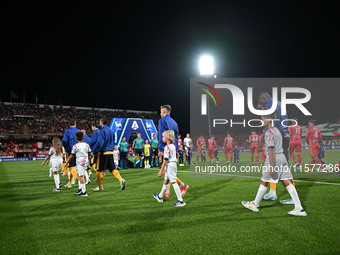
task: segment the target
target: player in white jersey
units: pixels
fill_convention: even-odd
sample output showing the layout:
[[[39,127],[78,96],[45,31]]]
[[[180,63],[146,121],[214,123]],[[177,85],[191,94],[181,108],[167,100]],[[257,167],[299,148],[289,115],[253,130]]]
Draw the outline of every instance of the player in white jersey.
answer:
[[[279,180],[284,185],[292,198],[295,206],[294,210],[288,212],[288,214],[296,216],[305,216],[307,215],[302,206],[298,195],[296,190],[294,186],[291,182],[292,176],[285,155],[283,154],[282,141],[282,136],[278,128],[272,125],[272,120],[276,119],[276,114],[274,113],[267,116],[262,116],[261,118],[264,124],[268,129],[265,134],[266,152],[266,160],[263,169],[262,177],[260,182],[260,186],[254,201],[243,201],[241,202],[243,206],[250,210],[258,212],[259,210],[260,203],[267,190],[268,184],[270,182],[277,183]]]
[[[79,183],[79,188],[77,192],[78,197],[79,196],[88,196],[88,195],[86,191],[85,176],[88,164],[89,164],[89,155],[91,158],[94,156],[92,152],[91,151],[90,147],[87,143],[83,142],[84,138],[84,134],[81,132],[77,132],[76,134],[76,138],[78,142],[78,143],[74,145],[72,149],[71,154],[66,163],[66,165],[70,162],[74,156],[76,159],[76,169],[78,177]]]
[[[187,151],[189,147],[190,149],[192,145],[192,138],[191,140],[190,135],[188,132],[187,134],[183,141],[186,152]]]
[[[163,132],[162,137],[163,142],[167,144],[164,148],[164,158],[163,163],[159,172],[158,177],[164,176],[164,181],[162,189],[159,194],[154,193],[153,195],[155,199],[159,202],[163,202],[163,196],[168,188],[169,182],[171,182],[178,199],[176,203],[173,204],[173,206],[178,207],[182,207],[186,205],[186,204],[183,200],[179,186],[176,181],[177,169],[177,157],[176,148],[174,144],[175,139],[174,138],[174,131],[168,130]]]
[[[187,134],[183,141],[185,150],[186,160],[187,164],[190,165],[190,159],[191,159],[189,154],[191,150],[192,146],[193,143],[189,133],[187,133]]]
[[[50,175],[52,171],[53,173],[56,188],[52,190],[54,191],[60,191],[60,187],[62,186],[60,182],[60,177],[58,172],[61,168],[63,161],[63,155],[65,154],[65,150],[63,146],[62,145],[61,141],[58,137],[54,137],[52,140],[52,146],[49,151],[49,153],[44,160],[41,165],[43,167],[48,160],[50,160],[49,167],[50,165]]]
[[[115,145],[114,148],[113,152],[113,156],[114,162],[116,167],[119,168],[119,160],[120,154],[118,148],[117,150],[117,145]]]

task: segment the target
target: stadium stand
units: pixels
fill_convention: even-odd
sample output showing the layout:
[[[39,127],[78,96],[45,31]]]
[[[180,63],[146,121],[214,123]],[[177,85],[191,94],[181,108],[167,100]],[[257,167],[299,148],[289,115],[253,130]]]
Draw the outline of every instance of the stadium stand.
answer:
[[[115,109],[97,108],[70,106],[60,106],[54,105],[2,102],[0,105],[0,152],[8,152],[17,149],[26,149],[35,147],[36,142],[42,142],[37,150],[43,150],[49,147],[51,138],[56,135],[62,137],[64,130],[68,128],[68,123],[70,119],[76,120],[78,129],[85,129],[90,136],[92,132],[90,125],[94,122],[98,122],[100,118],[105,118],[109,120],[113,118],[145,118],[152,119],[157,126],[159,117],[156,111],[142,111]]]
[[[77,122],[77,127],[80,129],[88,129],[90,133],[89,125],[93,122],[97,122],[102,117],[110,120],[113,118],[127,118],[131,117],[138,118],[146,118],[153,119],[156,124],[159,118],[156,112],[146,111],[121,110],[117,109],[92,108],[84,107],[62,106],[51,105],[33,104],[13,103],[3,102],[0,106],[0,134],[50,134],[63,133],[67,127],[69,119],[75,119]]]
[[[157,126],[159,118],[158,112],[148,111],[140,111],[116,109],[97,108],[69,106],[20,103],[4,102],[0,102],[0,152],[4,153],[14,151],[18,149],[31,149],[36,148],[38,152],[43,151],[50,147],[51,138],[56,135],[62,137],[65,129],[67,129],[69,120],[74,118],[77,122],[77,128],[86,130],[88,135],[91,136],[92,132],[90,124],[97,121],[101,118],[105,118],[110,120],[113,118],[143,118],[152,119]],[[232,134],[235,144],[242,148],[248,148],[249,144],[245,141],[249,138],[249,133]],[[331,145],[340,143],[332,136],[323,136],[324,141]],[[216,135],[216,141],[219,149],[222,149],[224,136]],[[193,136],[194,150],[198,136]],[[35,146],[37,142],[40,142],[39,147]],[[209,137],[205,136],[206,140]]]

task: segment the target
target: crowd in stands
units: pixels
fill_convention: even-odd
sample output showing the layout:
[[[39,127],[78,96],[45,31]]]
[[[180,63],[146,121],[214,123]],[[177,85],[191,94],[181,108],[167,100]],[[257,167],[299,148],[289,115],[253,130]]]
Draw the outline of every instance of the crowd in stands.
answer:
[[[36,148],[39,150],[47,150],[50,148],[51,144],[50,140],[43,140],[45,141],[40,140],[42,144],[43,145],[39,148],[36,147],[36,140],[34,139],[15,139],[11,140],[5,139],[0,138],[0,152],[4,152],[15,151],[15,149],[29,149]]]
[[[123,110],[102,109],[94,108],[56,106],[32,104],[13,103],[0,103],[0,134],[8,135],[17,134],[25,134],[34,135],[45,134],[62,136],[64,132],[69,126],[69,120],[73,119],[77,121],[77,128],[86,130],[90,137],[92,132],[90,125],[94,122],[97,123],[100,118],[105,118],[109,120],[113,118],[141,118],[152,119],[157,127],[159,115],[153,112],[138,112]],[[242,134],[232,135],[234,139],[234,145],[241,147],[247,147],[250,145],[246,141],[251,133],[244,133]],[[32,148],[36,140],[32,140],[14,141],[14,144],[18,144],[19,148]],[[0,151],[8,151],[12,149],[14,145],[6,141],[0,139]],[[219,148],[222,148],[225,136],[217,135],[215,138]],[[39,138],[39,141],[43,142],[43,148],[50,146],[50,141]],[[194,148],[196,148],[196,143],[198,136],[192,137],[194,142]],[[326,141],[332,139],[332,137],[322,137]],[[185,135],[184,133],[181,138],[184,139]],[[205,136],[206,140],[210,137]]]
[[[90,131],[90,123],[97,122],[101,118],[105,118],[109,120],[113,118],[142,118],[153,119],[154,123],[157,125],[159,117],[156,113],[150,112],[136,112],[124,110],[116,110],[92,108],[88,108],[57,106],[32,104],[10,103],[0,103],[0,134],[38,134],[61,133],[68,127],[68,123],[70,119],[75,119],[77,122],[77,127],[80,129],[86,129]]]

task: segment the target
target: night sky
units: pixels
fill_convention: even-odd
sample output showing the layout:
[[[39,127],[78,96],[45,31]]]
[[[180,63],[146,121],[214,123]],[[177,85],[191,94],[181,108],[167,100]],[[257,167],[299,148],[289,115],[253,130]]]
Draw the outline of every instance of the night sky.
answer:
[[[340,64],[339,35],[340,16],[338,12],[340,8],[338,1],[298,4],[293,1],[220,1],[216,3],[207,0],[203,5],[197,2],[185,3],[178,1],[159,1],[157,5],[152,5],[140,0],[137,5],[129,0],[127,4],[110,1],[77,2],[71,1],[66,2],[52,1],[37,3],[29,1],[22,3],[15,1],[8,1],[2,4],[1,77],[2,81],[1,100],[9,102],[11,90],[17,94],[21,103],[24,90],[26,94],[26,102],[34,103],[36,91],[40,103],[82,106],[145,110],[159,110],[159,105],[170,104],[173,108],[172,116],[176,119],[183,133],[189,130],[189,93],[190,77],[198,77],[198,58],[203,54],[210,54],[214,57],[216,65],[216,74],[220,77],[339,77]]]

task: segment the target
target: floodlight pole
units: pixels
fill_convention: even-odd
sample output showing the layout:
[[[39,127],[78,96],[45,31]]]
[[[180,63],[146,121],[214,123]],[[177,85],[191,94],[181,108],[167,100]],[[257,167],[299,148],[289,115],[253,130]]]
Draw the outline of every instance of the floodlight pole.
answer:
[[[210,138],[211,136],[211,125],[210,106],[209,98],[207,95],[207,110],[208,126],[208,132]],[[206,76],[206,83],[209,84],[210,80],[208,76]]]
[[[207,108],[208,122],[209,137],[210,139],[211,135],[211,130],[210,115],[210,110],[209,101],[209,97],[207,97]]]
[[[211,136],[211,121],[210,110],[210,106],[209,97],[207,96],[207,110],[208,126],[208,132],[210,138]],[[207,84],[209,84],[210,81],[213,81],[213,79],[208,79],[211,77],[205,76],[204,79]]]

